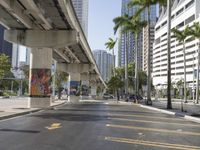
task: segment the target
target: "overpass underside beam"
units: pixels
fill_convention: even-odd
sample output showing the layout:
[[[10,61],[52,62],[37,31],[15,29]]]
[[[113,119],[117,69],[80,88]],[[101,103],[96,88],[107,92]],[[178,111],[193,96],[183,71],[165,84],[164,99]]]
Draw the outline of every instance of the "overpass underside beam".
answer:
[[[78,34],[76,31],[72,30],[47,30],[49,31],[41,30],[24,30],[26,31],[20,30],[6,30],[4,35],[4,39],[10,42],[15,43],[29,47],[34,48],[42,48],[46,47],[51,48],[61,48],[66,47],[70,45],[73,45],[78,43]]]

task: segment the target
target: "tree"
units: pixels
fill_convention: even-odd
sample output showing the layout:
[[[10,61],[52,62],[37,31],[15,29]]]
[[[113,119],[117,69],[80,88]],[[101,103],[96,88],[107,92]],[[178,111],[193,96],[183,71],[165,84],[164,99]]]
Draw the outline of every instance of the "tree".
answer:
[[[135,35],[135,44],[136,42],[135,47],[135,66],[134,64],[135,72],[135,94],[138,95],[139,86],[138,71],[138,36],[139,34],[146,25],[146,21],[142,21],[140,20],[140,16],[132,16],[130,20],[124,28],[124,30],[129,31],[133,34]]]
[[[128,7],[138,6],[138,9],[135,15],[136,16],[140,16],[140,15],[143,11],[147,10],[148,14],[147,26],[148,28],[148,49],[149,47],[148,54],[148,60],[147,75],[148,79],[147,80],[147,104],[151,104],[152,103],[151,100],[151,67],[150,69],[151,63],[151,52],[150,47],[151,49],[150,40],[150,6],[159,3],[162,5],[166,5],[166,0],[132,0],[128,3]]]
[[[139,86],[138,84],[139,88],[140,89],[142,90],[142,85],[146,85],[147,81],[147,76],[145,72],[144,71],[140,71],[138,72],[139,78]]]
[[[120,16],[113,19],[114,24],[115,22],[114,30],[114,34],[116,34],[116,32],[117,32],[119,28],[123,28],[128,24],[130,19],[132,18],[130,17],[126,14],[124,16]],[[127,99],[128,93],[128,43],[127,39],[128,33],[126,30],[121,30],[125,33],[126,41],[126,45],[125,60],[125,93]]]
[[[68,74],[64,72],[58,71],[56,71],[55,75],[56,79],[55,77],[55,82],[58,92],[58,99],[61,99],[61,94],[63,87],[63,83],[67,81],[68,79]]]
[[[190,35],[193,35],[191,36],[199,40],[198,56],[197,69],[197,81],[195,82],[197,83],[196,87],[197,85],[196,90],[196,102],[199,103],[199,70],[200,56],[200,23],[198,22],[194,22],[192,26],[191,25]]]
[[[113,76],[108,82],[107,84],[109,89],[116,91],[117,90],[122,87],[123,87],[124,83],[119,76]],[[119,96],[117,93],[117,100],[119,100]]]
[[[171,0],[168,0],[167,3],[167,29],[168,27],[167,31],[168,29],[167,34],[167,109],[172,109],[171,94]]]
[[[25,76],[25,79],[28,79],[29,77],[29,69],[30,71],[29,67],[31,66],[27,65],[24,65],[19,68],[23,71],[23,72]]]
[[[133,84],[134,80],[133,79],[135,78],[133,78],[135,75],[135,71],[134,67],[135,69],[135,64],[133,63],[129,63],[128,66],[128,71],[129,87],[134,87]],[[147,80],[147,76],[145,72],[143,71],[139,71],[138,74],[139,83],[138,87],[139,85],[139,90],[142,90],[142,85],[146,85]],[[117,67],[116,69],[115,67],[116,76],[119,78],[123,81],[124,79],[124,74],[125,70],[124,67]],[[124,85],[120,87],[121,88],[118,89],[123,88]]]
[[[113,72],[113,76],[115,76],[115,61],[114,57],[115,59],[114,54],[114,48],[117,41],[117,39],[113,40],[115,39],[109,38],[108,42],[105,43],[107,49],[112,50],[113,60],[113,66],[112,70]]]
[[[11,67],[9,59],[9,56],[8,56],[4,54],[0,54],[0,79],[2,79],[5,75],[6,73],[10,71]]]
[[[183,48],[184,64],[184,101],[186,104],[187,100],[187,93],[186,82],[187,84],[186,75],[186,60],[185,56],[186,58],[185,49],[185,41],[188,36],[190,32],[190,29],[188,25],[183,31],[179,31],[178,29],[174,28],[172,30],[173,34],[174,33],[173,37],[175,37],[179,42],[183,44]]]

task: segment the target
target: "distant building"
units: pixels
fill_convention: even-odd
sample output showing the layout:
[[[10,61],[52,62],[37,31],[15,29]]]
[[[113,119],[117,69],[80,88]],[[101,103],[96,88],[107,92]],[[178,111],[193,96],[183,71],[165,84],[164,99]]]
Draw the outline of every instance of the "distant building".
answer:
[[[23,78],[25,76],[23,74],[23,77],[22,77],[22,73],[21,68],[23,66],[29,65],[30,63],[30,48],[27,48],[23,46],[17,44],[13,44],[12,60],[12,71],[15,77],[17,78]]]
[[[1,24],[0,27],[0,54],[4,53],[5,54],[9,56],[11,59],[12,57],[12,44],[4,40],[4,28]]]
[[[81,25],[86,37],[87,37],[88,33],[88,0],[72,0],[73,5],[75,9],[76,14]]]
[[[133,62],[135,62],[135,38],[133,34],[129,32],[127,38],[124,33],[120,35],[119,45],[118,58],[118,65],[120,66],[124,66],[125,64],[125,59],[126,43],[127,41],[128,49],[128,63]],[[143,65],[143,32],[141,32],[138,37],[138,66],[142,71]],[[123,17],[126,13],[127,14],[130,16],[134,15],[136,13],[137,9],[137,7],[135,6],[131,8],[128,8],[127,5],[130,1],[131,0],[122,0],[122,5],[121,14]],[[152,5],[154,6],[151,6],[151,22],[156,22],[156,5]],[[141,15],[141,19],[143,20],[147,20],[147,11],[144,11]]]
[[[115,59],[111,54],[104,50],[94,50],[93,53],[95,59],[100,72],[104,81],[108,81],[111,77],[112,75],[113,59]]]
[[[149,48],[150,50],[150,55],[151,53],[150,60],[150,69],[152,73],[153,69],[153,64],[152,66],[153,62],[152,64],[153,60],[153,49],[154,37],[154,33],[155,23],[151,23],[150,28],[150,48],[148,46],[149,46],[148,43],[149,43],[148,30],[149,29],[147,25],[143,30],[143,57],[142,70],[146,72],[147,74],[148,66],[148,54]]]

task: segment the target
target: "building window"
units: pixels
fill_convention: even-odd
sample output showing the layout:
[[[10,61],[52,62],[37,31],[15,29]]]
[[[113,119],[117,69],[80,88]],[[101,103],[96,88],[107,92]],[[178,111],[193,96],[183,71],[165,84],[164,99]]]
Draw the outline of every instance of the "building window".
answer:
[[[171,20],[173,20],[175,16],[174,14],[171,18]]]
[[[160,28],[160,27],[159,25],[156,29],[157,32]]]
[[[192,5],[194,4],[194,0],[190,1],[190,2],[186,4],[185,8],[187,9],[188,8]]]
[[[156,45],[160,43],[160,37],[156,39],[155,42]]]
[[[185,8],[181,8],[178,12],[177,10],[176,16],[180,15],[182,13],[184,9]]]
[[[184,26],[184,22],[182,22],[175,27],[178,29]]]
[[[192,15],[192,16],[186,19],[185,21],[185,25],[189,24],[190,23],[194,20],[195,20],[195,15]]]
[[[167,21],[164,22],[164,24],[163,22],[161,26],[165,26],[167,23]]]

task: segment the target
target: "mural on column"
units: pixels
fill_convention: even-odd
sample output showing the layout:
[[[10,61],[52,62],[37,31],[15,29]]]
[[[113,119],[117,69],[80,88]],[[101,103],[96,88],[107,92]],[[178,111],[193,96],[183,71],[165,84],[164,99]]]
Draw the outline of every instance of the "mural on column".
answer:
[[[46,97],[50,96],[51,92],[50,93],[51,77],[51,70],[49,69],[32,69],[31,82],[31,89],[30,96],[37,96]]]
[[[70,81],[69,84],[70,88],[69,95],[73,95],[71,96],[75,95],[73,96],[79,96],[80,94],[80,81]]]

